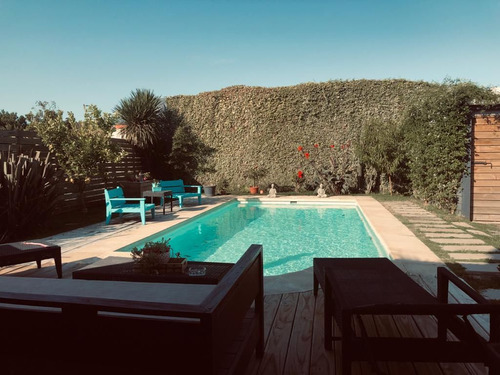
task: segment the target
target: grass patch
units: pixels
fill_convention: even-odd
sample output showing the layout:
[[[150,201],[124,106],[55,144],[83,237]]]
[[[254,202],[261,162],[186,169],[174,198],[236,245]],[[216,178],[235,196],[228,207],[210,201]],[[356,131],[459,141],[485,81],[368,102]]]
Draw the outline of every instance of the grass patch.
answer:
[[[500,249],[500,230],[496,225],[476,223],[433,206],[427,205],[420,201],[413,198],[399,195],[373,194],[372,196],[381,203],[397,201],[403,201],[415,204],[421,208],[435,215],[449,224],[455,225],[455,228],[460,228],[473,236],[474,238],[483,240],[485,244]],[[412,231],[418,239],[419,239],[445,263],[453,272],[467,281],[474,288],[480,290],[491,288],[500,289],[500,279],[497,277],[480,277],[468,275],[462,265],[451,258],[448,252],[443,250],[440,245],[432,241],[424,235],[422,229],[416,226],[408,220],[405,216],[401,215],[387,207],[393,215]],[[456,225],[456,223],[465,223],[472,228],[464,228]],[[470,229],[479,231],[485,234],[474,233],[470,233]]]

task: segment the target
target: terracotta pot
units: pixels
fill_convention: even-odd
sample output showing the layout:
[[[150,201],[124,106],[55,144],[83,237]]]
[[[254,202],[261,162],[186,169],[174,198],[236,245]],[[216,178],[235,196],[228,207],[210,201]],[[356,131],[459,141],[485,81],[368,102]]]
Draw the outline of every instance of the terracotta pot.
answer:
[[[258,190],[258,186],[251,186],[250,188],[249,186],[250,194],[257,194]]]

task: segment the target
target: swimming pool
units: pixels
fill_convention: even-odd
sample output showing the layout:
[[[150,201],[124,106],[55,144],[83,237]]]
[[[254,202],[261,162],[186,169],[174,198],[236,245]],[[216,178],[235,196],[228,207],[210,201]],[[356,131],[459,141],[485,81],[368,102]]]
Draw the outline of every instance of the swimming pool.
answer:
[[[262,244],[264,249],[264,276],[279,275],[302,270],[311,267],[313,257],[382,257],[388,255],[356,205],[312,204],[289,204],[243,203],[232,201],[192,219],[129,246],[117,251],[129,251],[134,245],[139,247],[146,242],[169,238],[174,252],[180,252],[182,256],[194,261],[229,262],[236,262],[251,243]]]

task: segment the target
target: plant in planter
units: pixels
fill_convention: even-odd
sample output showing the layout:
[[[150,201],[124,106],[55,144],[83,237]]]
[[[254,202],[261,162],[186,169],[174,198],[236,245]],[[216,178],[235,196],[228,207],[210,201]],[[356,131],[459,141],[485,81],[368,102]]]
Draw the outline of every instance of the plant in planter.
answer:
[[[227,179],[222,179],[219,184],[220,193],[221,195],[225,195],[228,194],[229,183]]]
[[[245,178],[249,178],[253,180],[253,185],[249,187],[251,195],[252,194],[256,194],[258,191],[258,180],[263,177],[267,174],[267,170],[263,167],[261,167],[257,165],[256,165],[245,172]]]
[[[170,259],[172,249],[170,243],[169,245],[170,238],[166,240],[163,237],[161,240],[156,242],[152,241],[146,243],[142,249],[135,247],[131,250],[131,255],[139,270],[146,273],[158,273],[160,269],[162,269],[164,265],[168,263]]]

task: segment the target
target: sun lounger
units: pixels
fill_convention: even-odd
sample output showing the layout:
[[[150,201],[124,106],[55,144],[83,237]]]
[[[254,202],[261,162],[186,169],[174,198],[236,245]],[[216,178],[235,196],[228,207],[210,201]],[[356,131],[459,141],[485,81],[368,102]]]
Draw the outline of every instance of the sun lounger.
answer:
[[[61,248],[59,246],[45,242],[33,241],[25,241],[23,242],[19,242],[0,244],[0,266],[6,266],[29,262],[36,261],[38,268],[41,268],[41,260],[50,259],[54,259],[57,274],[60,279],[62,275]]]

